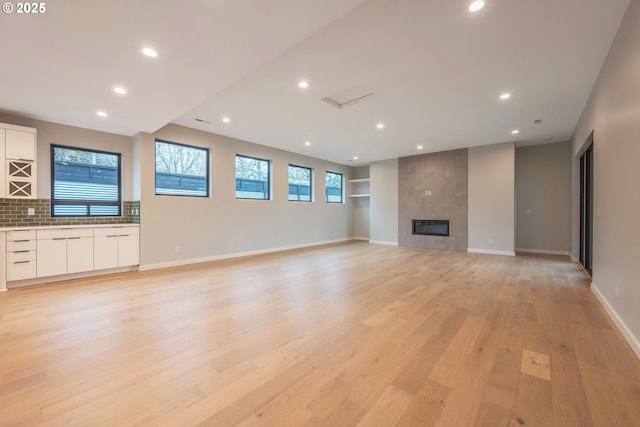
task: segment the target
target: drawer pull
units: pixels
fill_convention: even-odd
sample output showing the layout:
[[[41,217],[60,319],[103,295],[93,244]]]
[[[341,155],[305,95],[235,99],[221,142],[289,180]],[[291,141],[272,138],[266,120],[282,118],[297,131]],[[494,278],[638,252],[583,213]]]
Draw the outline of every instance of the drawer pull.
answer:
[[[27,253],[31,251],[28,250],[23,250],[19,251],[15,251],[12,253]]]
[[[15,240],[14,242],[18,243],[22,243],[32,241],[28,239],[26,240]]]
[[[66,240],[66,238],[62,237],[64,238],[54,238],[51,240],[57,241],[62,240]]]
[[[108,238],[117,237],[119,236],[117,235],[107,235],[106,237]]]
[[[71,237],[66,239],[70,240],[74,240],[81,239],[81,237]]]
[[[16,264],[20,264],[29,263],[32,261],[19,261],[15,262],[12,263]]]
[[[128,234],[122,234],[118,236],[122,237],[127,237],[130,235]]]

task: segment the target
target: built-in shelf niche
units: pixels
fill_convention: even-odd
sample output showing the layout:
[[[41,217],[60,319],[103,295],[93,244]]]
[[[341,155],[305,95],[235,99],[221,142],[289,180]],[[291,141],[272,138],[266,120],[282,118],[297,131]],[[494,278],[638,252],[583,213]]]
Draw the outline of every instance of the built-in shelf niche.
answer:
[[[352,179],[348,181],[353,184],[353,193],[348,196],[351,198],[363,198],[370,197],[369,188],[370,178],[361,178],[357,179]]]

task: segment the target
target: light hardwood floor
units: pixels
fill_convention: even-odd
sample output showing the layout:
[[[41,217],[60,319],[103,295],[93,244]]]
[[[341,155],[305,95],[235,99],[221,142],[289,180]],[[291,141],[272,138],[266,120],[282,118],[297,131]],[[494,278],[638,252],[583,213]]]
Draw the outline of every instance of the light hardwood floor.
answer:
[[[148,272],[135,272],[13,290],[0,295],[0,426],[341,426],[640,426],[640,362],[592,295],[585,275],[578,266],[558,257],[530,256],[506,257],[354,243]]]

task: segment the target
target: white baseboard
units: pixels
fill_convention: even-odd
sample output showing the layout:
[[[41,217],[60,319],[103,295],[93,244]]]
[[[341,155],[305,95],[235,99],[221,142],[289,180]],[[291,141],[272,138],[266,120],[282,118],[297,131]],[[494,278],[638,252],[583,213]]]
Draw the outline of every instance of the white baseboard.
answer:
[[[369,240],[369,243],[372,244],[386,245],[393,246],[398,246],[398,242],[388,241]]]
[[[345,238],[343,239],[339,239],[316,242],[307,243],[296,245],[283,246],[258,250],[225,254],[198,258],[183,259],[174,261],[144,265],[140,265],[139,270],[144,271],[187,265],[229,259],[284,251],[309,247],[318,246],[335,243],[339,243],[354,240],[356,238]]]
[[[354,237],[353,240],[364,241],[365,241],[369,242],[369,238],[361,237]]]
[[[567,251],[546,250],[534,249],[520,248],[516,248],[516,252],[531,253],[538,254],[559,255],[566,256],[570,256],[570,253]]]
[[[571,255],[571,261],[575,263],[579,262],[579,258],[575,257],[576,256]]]
[[[514,256],[516,255],[514,251],[503,251],[493,250],[481,249],[467,248],[467,252],[472,253],[486,254],[495,255],[510,256]]]
[[[593,281],[591,284],[591,289],[594,294],[622,334],[629,344],[639,359],[640,359],[640,341],[632,332],[609,303]]]

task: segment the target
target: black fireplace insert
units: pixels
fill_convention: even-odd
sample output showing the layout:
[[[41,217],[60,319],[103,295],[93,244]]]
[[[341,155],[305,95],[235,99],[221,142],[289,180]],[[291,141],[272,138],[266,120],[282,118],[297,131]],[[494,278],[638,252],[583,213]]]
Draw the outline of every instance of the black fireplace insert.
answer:
[[[412,234],[417,235],[445,236],[449,236],[449,220],[412,220]]]

